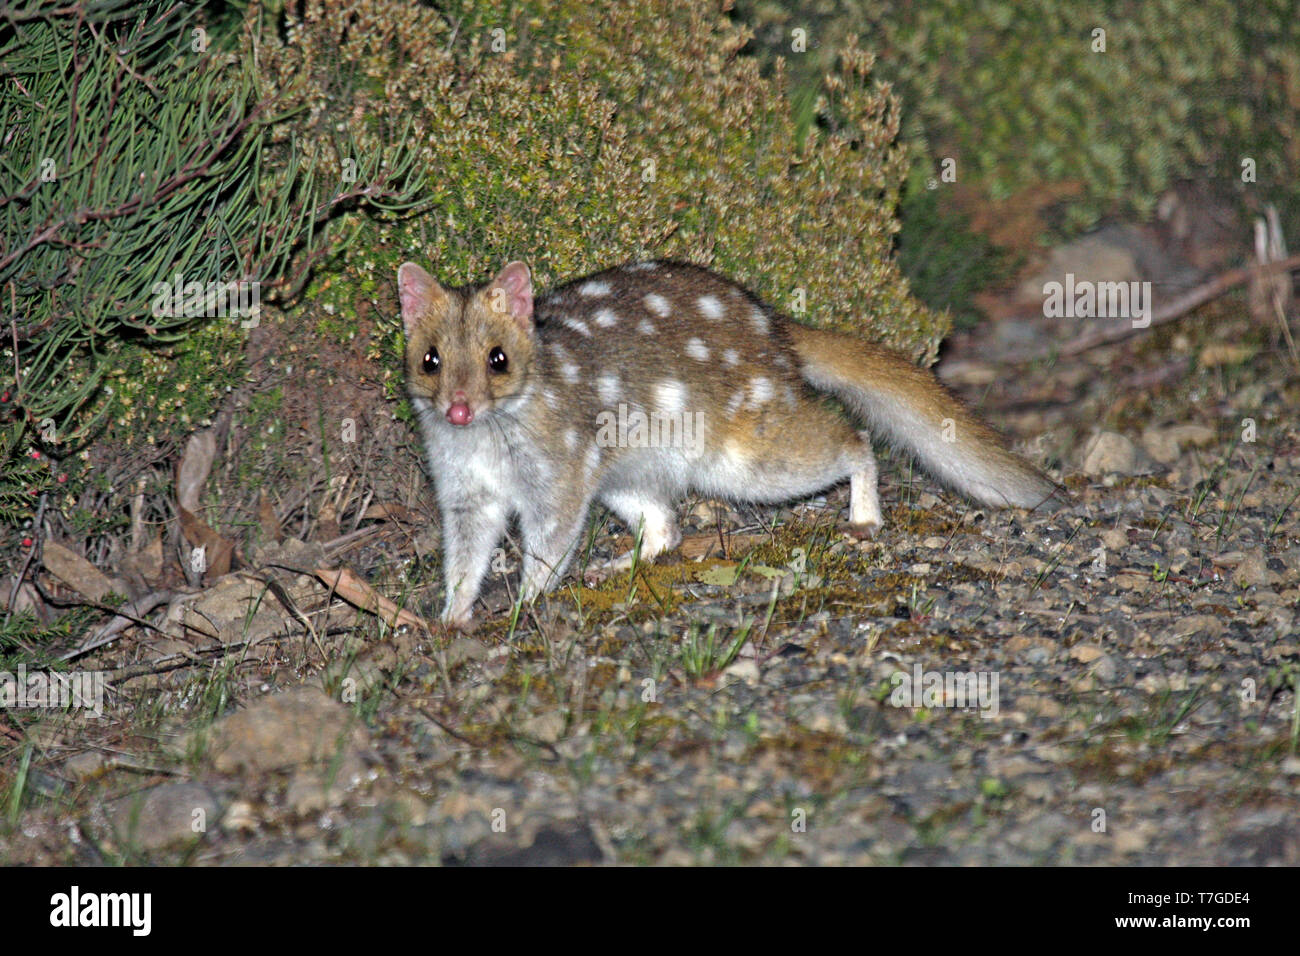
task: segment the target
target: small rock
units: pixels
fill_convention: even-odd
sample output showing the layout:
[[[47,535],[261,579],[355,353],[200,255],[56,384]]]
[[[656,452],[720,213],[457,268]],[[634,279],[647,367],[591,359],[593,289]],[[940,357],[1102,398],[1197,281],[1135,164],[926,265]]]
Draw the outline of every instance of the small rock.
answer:
[[[445,659],[448,667],[454,667],[468,661],[481,661],[487,659],[490,653],[490,649],[480,641],[467,637],[457,637],[445,651]]]
[[[366,745],[365,729],[347,706],[331,699],[316,686],[304,685],[283,692],[265,696],[244,709],[219,720],[209,729],[207,739],[215,768],[222,773],[284,769],[315,761],[332,759],[341,749],[358,749]]]
[[[255,831],[259,825],[256,813],[251,803],[247,800],[239,799],[231,803],[221,823],[223,829],[250,832]]]
[[[1103,655],[1096,659],[1093,665],[1092,672],[1101,680],[1109,683],[1115,680],[1118,674],[1119,669],[1115,659],[1109,655]]]
[[[1148,842],[1145,836],[1136,829],[1128,828],[1119,828],[1114,834],[1114,845],[1116,850],[1122,854],[1137,853],[1144,849]]]
[[[1184,424],[1170,427],[1166,430],[1170,437],[1181,445],[1190,445],[1194,447],[1203,447],[1215,441],[1217,436],[1215,430],[1207,426],[1195,424]]]
[[[1176,462],[1181,453],[1181,449],[1178,442],[1167,429],[1153,426],[1144,430],[1141,436],[1142,447],[1151,458],[1164,465],[1170,465]]]
[[[737,660],[724,669],[724,674],[750,685],[758,683],[760,676],[760,670],[756,661],[751,658]]]
[[[1102,431],[1094,435],[1085,446],[1081,468],[1084,473],[1091,476],[1102,476],[1113,473],[1128,476],[1138,474],[1140,466],[1138,449],[1130,439],[1123,435],[1114,432]]]
[[[364,779],[366,768],[356,753],[345,754],[338,768],[304,769],[295,773],[288,786],[285,798],[288,805],[297,815],[304,816],[341,805],[345,801],[348,791]]]
[[[65,760],[63,765],[65,772],[75,780],[82,781],[89,779],[108,767],[109,763],[103,754],[95,751],[90,751],[73,756]]]
[[[557,712],[549,712],[531,717],[523,723],[521,729],[525,735],[546,743],[554,743],[562,738],[565,728],[565,718]]]
[[[120,837],[134,847],[145,850],[154,850],[200,837],[221,813],[215,795],[206,787],[193,782],[160,785],[115,801],[108,807],[108,816]]]
[[[1103,545],[1108,549],[1115,552],[1122,552],[1129,544],[1128,537],[1125,531],[1118,529],[1109,529],[1102,532],[1100,536]]]
[[[1231,576],[1233,582],[1245,586],[1267,586],[1273,577],[1267,566],[1266,558],[1262,552],[1255,552],[1247,555],[1234,569]]]

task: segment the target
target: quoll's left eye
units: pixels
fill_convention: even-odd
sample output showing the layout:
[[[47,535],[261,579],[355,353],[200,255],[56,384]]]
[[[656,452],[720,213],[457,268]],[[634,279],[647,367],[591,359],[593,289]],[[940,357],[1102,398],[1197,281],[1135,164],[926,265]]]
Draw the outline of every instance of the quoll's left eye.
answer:
[[[490,369],[496,373],[504,373],[508,368],[508,360],[506,355],[500,347],[495,347],[489,352],[488,362]]]

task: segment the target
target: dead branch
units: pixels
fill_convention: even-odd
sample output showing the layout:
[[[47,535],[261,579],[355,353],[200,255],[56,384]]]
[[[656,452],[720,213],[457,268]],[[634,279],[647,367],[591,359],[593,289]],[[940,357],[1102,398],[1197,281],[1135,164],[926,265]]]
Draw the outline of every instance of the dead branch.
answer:
[[[1059,357],[1071,357],[1100,346],[1123,340],[1135,334],[1175,320],[1251,279],[1300,269],[1300,253],[1282,260],[1264,265],[1250,265],[1227,272],[1204,284],[1181,295],[1162,308],[1154,312],[1148,325],[1136,329],[1129,323],[1114,325],[1081,335],[1059,347],[1042,348],[1008,355],[1006,362],[1021,364]]]

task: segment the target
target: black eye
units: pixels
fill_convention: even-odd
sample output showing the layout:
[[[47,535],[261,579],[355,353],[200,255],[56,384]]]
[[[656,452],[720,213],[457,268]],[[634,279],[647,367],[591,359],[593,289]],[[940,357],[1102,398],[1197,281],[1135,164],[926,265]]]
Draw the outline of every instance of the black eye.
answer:
[[[423,371],[427,374],[434,374],[438,372],[440,368],[440,358],[436,349],[431,348],[425,355],[423,359]]]
[[[506,372],[508,368],[508,360],[503,350],[499,347],[494,347],[489,354],[488,362],[491,370],[498,374]]]

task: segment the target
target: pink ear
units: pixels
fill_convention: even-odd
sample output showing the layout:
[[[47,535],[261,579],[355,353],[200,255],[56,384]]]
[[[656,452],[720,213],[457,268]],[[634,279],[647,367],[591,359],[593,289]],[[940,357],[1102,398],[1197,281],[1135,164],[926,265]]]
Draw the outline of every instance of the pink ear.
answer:
[[[526,331],[531,331],[534,302],[530,271],[527,265],[520,261],[513,261],[506,265],[487,289],[489,304],[496,309],[498,301],[513,319]]]
[[[434,303],[445,296],[444,290],[423,268],[412,262],[406,262],[399,267],[397,276],[399,296],[404,325],[408,333],[412,331],[417,320],[423,316]]]

